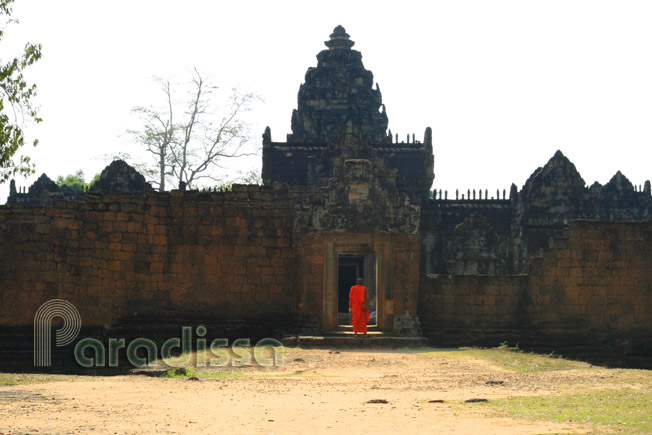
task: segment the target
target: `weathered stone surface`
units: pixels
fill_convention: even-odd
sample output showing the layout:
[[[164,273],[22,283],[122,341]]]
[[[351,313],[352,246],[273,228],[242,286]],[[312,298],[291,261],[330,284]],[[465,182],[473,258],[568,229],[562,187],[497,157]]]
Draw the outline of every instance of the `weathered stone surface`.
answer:
[[[592,197],[597,197],[599,194],[603,186],[600,183],[596,181],[589,187],[589,190]]]
[[[58,187],[46,174],[42,174],[33,184],[25,194],[17,191],[14,179],[10,184],[10,195],[7,201],[7,205],[18,204],[33,206],[51,206],[53,200],[82,201],[86,197],[86,192],[77,192],[66,186]],[[136,195],[142,195],[147,191],[151,191],[152,187],[141,174],[122,160],[116,160],[106,167],[102,172],[99,180],[88,190],[92,192],[123,193],[128,193]]]
[[[422,251],[422,273],[488,273],[505,274],[522,272],[529,258],[548,246],[550,238],[563,236],[572,219],[597,219],[619,221],[649,220],[652,215],[652,200],[649,187],[637,190],[619,171],[605,187],[596,182],[588,189],[576,168],[559,150],[544,166],[537,169],[526,182],[520,192],[513,183],[510,190],[509,201],[488,199],[486,193],[484,199],[468,199],[473,193],[469,190],[465,199],[442,199],[441,193],[437,199],[432,199],[424,206],[421,221]],[[495,231],[495,235],[488,237],[470,232],[462,241],[459,233],[474,213],[482,214]],[[478,255],[478,251],[485,251],[484,260],[469,260]],[[496,262],[492,264],[494,256],[487,256],[487,252],[495,253]]]
[[[89,189],[94,192],[128,193],[136,195],[143,195],[145,191],[152,190],[151,184],[147,183],[144,177],[132,167],[122,160],[115,160],[101,172],[100,179]]]
[[[575,220],[570,223],[566,236],[554,239],[549,248],[543,250],[540,256],[533,258],[526,274],[505,276],[421,276],[418,314],[426,336],[439,345],[466,344],[496,345],[505,340],[527,343],[531,346],[544,345],[550,346],[612,344],[618,343],[635,352],[652,349],[652,294],[649,285],[652,280],[652,269],[648,267],[652,253],[652,222],[603,222],[592,220]]]
[[[11,179],[10,188],[10,195],[7,201],[7,205],[16,204],[20,204],[32,206],[47,206],[52,205],[52,200],[63,200],[74,201],[83,199],[85,193],[78,193],[67,187],[60,187],[45,174],[42,174],[30,187],[27,193],[20,193],[16,190],[15,181]]]
[[[588,190],[584,181],[572,163],[558,150],[544,167],[536,170],[526,182],[520,194],[525,207],[525,220],[531,224],[567,224],[570,219],[576,219],[585,218],[591,215],[592,209]]]
[[[394,316],[394,320],[393,329],[394,335],[401,337],[421,337],[421,325],[419,320],[417,316],[413,316],[407,311],[403,314]]]
[[[649,192],[637,192],[629,180],[619,170],[606,185],[600,189],[597,200],[598,216],[604,220],[619,221],[648,220],[652,218],[652,198]]]
[[[410,204],[409,198],[396,189],[396,170],[385,167],[385,161],[376,157],[374,149],[367,144],[362,135],[349,121],[337,137],[329,146],[328,157],[319,168],[314,171],[312,178],[316,185],[321,185],[319,197],[298,206],[295,230],[304,232],[325,231],[346,232],[415,234],[419,227],[420,208]]]
[[[453,269],[457,275],[484,274],[494,274],[503,272],[503,264],[506,260],[507,249],[505,241],[500,239],[494,228],[489,224],[484,216],[478,213],[473,213],[460,224],[455,227],[449,251],[451,255],[450,261],[453,265],[448,269]]]
[[[249,319],[249,325],[264,324],[266,319],[293,318],[297,299],[293,289],[295,254],[292,241],[295,201],[288,200],[288,190],[282,187],[235,186],[233,192],[209,193],[185,192],[174,198],[168,193],[148,192],[147,196],[117,195],[108,193],[88,195],[83,202],[56,201],[49,207],[0,206],[0,325],[18,325],[33,322],[34,313],[43,302],[57,297],[70,301],[80,310],[85,325],[114,325],[124,317],[160,319],[200,317],[217,323]],[[265,202],[254,199],[261,196],[270,196]]]
[[[388,122],[379,88],[373,89],[373,74],[364,68],[361,53],[350,48],[354,45],[342,26],[337,26],[330,36],[330,40],[325,43],[328,48],[317,55],[318,63],[316,68],[309,68],[305,77],[305,83],[301,85],[298,98],[299,104],[297,109],[293,111],[291,125],[293,133],[287,136],[288,143],[324,143],[333,139],[343,125],[350,120],[368,142],[380,144],[390,142],[386,132]]]
[[[319,53],[317,67],[308,69],[304,84],[299,88],[298,105],[292,116],[292,134],[288,135],[287,142],[273,142],[270,129],[266,128],[263,137],[263,182],[268,185],[278,182],[294,185],[328,185],[327,177],[332,176],[334,154],[343,159],[376,158],[386,160],[386,168],[392,168],[398,172],[393,178],[398,191],[408,195],[411,202],[416,205],[427,202],[428,192],[434,178],[434,161],[432,145],[432,131],[427,127],[423,142],[415,140],[414,136],[406,142],[394,141],[387,129],[388,121],[379,88],[373,89],[373,75],[363,67],[360,52],[351,49],[353,43],[342,27],[338,26],[325,44],[330,48]],[[348,123],[361,135],[353,142],[343,142],[339,134]]]

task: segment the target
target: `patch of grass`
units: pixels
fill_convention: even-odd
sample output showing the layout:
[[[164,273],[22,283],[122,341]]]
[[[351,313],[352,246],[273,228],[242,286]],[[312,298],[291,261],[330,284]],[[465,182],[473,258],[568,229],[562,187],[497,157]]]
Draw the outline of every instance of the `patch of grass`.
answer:
[[[195,377],[201,379],[230,379],[252,377],[238,372],[234,370],[217,370],[205,368],[191,367],[183,367],[181,368],[171,368],[166,371],[161,372],[156,375],[156,377],[163,378],[186,378]]]
[[[530,373],[550,371],[558,371],[576,369],[585,369],[591,367],[590,364],[568,360],[550,355],[542,355],[520,351],[516,348],[502,347],[494,349],[448,349],[434,350],[419,354],[431,357],[458,358],[472,358],[488,360],[500,366],[505,369],[522,373]]]
[[[0,373],[0,386],[23,385],[61,381],[74,381],[78,379],[78,377],[73,375],[47,374],[19,373]]]
[[[497,348],[500,349],[509,349],[509,345],[507,341],[503,341],[505,342],[501,342]]]
[[[181,368],[172,368],[166,371],[161,373],[158,377],[165,378],[178,378],[197,377],[193,369],[189,367],[183,367]]]
[[[571,395],[555,396],[518,397],[491,401],[485,404],[473,405],[490,408],[509,416],[565,422],[571,421],[593,425],[594,431],[599,431],[606,427],[619,433],[632,434],[647,434],[652,433],[652,392],[642,392],[629,389],[619,389],[617,390],[600,390]]]

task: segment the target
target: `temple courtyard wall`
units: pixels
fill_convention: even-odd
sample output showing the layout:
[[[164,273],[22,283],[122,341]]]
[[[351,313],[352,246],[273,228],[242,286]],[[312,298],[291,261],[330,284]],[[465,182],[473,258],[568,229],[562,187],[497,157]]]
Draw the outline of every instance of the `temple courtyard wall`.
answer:
[[[550,239],[550,247],[531,259],[525,274],[501,276],[475,275],[421,275],[418,310],[424,333],[432,342],[442,344],[484,344],[495,345],[505,341],[533,346],[576,346],[615,345],[633,348],[646,348],[652,350],[652,222],[612,222],[585,220],[571,221],[565,237]]]
[[[127,317],[150,316],[204,320],[229,319],[276,319],[296,315],[297,307],[293,281],[295,254],[293,243],[294,204],[287,190],[253,186],[241,188],[236,192],[196,192],[148,193],[144,196],[104,194],[89,195],[81,202],[55,201],[51,207],[0,207],[0,284],[1,322],[5,325],[31,324],[38,307],[47,300],[57,298],[66,299],[79,309],[84,325],[110,326]]]
[[[50,299],[64,299],[78,308],[84,327],[107,328],[128,324],[207,323],[219,327],[241,325],[232,332],[260,336],[303,329],[314,331],[337,328],[337,255],[344,253],[366,254],[378,259],[378,303],[382,304],[380,324],[384,330],[392,330],[392,315],[408,312],[415,317],[418,287],[419,238],[416,234],[300,233],[295,232],[296,206],[312,195],[312,187],[236,186],[232,192],[148,192],[143,196],[124,194],[88,194],[83,201],[53,200],[51,207],[37,207],[17,205],[0,207],[0,326],[32,326],[36,310]]]
[[[419,234],[297,233],[295,228],[296,206],[313,191],[308,187],[299,189],[278,186],[236,186],[233,192],[149,192],[143,196],[124,194],[88,194],[84,201],[54,201],[50,207],[0,206],[0,327],[33,326],[35,313],[43,302],[60,297],[74,304],[80,312],[84,326],[112,327],[129,318],[189,319],[198,322],[238,321],[266,335],[270,325],[282,324],[289,333],[303,328],[323,330],[338,324],[331,294],[335,258],[339,253],[370,253],[376,256],[380,329],[392,331],[392,316],[405,313],[418,314],[423,333],[434,344],[489,344],[512,339],[539,345],[626,343],[652,347],[652,222],[571,221],[565,237],[551,239],[550,248],[531,258],[526,274],[506,276],[474,275],[419,275]]]

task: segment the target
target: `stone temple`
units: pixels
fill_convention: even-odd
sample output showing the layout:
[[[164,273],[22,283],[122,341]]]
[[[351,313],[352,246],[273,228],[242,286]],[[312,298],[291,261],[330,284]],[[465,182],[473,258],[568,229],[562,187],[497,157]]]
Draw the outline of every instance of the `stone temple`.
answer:
[[[608,345],[652,355],[652,220],[650,181],[636,188],[620,171],[605,185],[587,185],[571,162],[559,151],[518,189],[444,192],[436,188],[432,132],[427,126],[421,139],[413,135],[402,142],[388,130],[388,118],[379,88],[343,26],[337,26],[317,58],[317,66],[308,69],[298,92],[298,105],[291,115],[291,132],[283,142],[275,141],[268,127],[262,137],[263,186],[235,185],[232,192],[190,191],[154,192],[139,173],[123,162],[113,162],[87,194],[62,191],[44,175],[25,193],[12,184],[7,205],[0,207],[0,322],[17,337],[29,326],[39,305],[53,298],[66,299],[77,306],[88,329],[98,334],[148,325],[154,327],[201,323],[227,335],[248,334],[253,337],[311,334],[326,335],[347,330],[348,288],[361,276],[371,291],[372,330],[391,336],[425,336],[434,344],[492,344],[512,337],[529,346]]]

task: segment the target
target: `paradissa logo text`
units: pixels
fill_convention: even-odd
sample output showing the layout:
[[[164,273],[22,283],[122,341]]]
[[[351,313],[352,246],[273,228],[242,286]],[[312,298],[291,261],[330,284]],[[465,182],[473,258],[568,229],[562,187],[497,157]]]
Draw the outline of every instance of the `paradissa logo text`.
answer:
[[[228,351],[228,339],[219,338],[212,340],[207,348],[207,341],[204,337],[206,329],[203,325],[196,328],[196,358],[195,365],[199,367],[219,367],[228,365],[237,366],[245,366],[251,364],[252,356],[249,350],[251,340],[244,338],[236,339],[230,347],[234,357]],[[108,367],[118,367],[119,350],[126,348],[126,356],[131,365],[140,367],[150,364],[158,358],[158,349],[154,342],[145,338],[137,338],[126,345],[125,339],[108,338]],[[192,363],[192,327],[182,327],[182,338],[171,338],[164,342],[161,348],[160,359],[170,367],[183,367]],[[83,367],[104,367],[106,360],[106,348],[102,342],[93,338],[84,338],[77,343],[74,350],[76,361]],[[253,349],[253,358],[257,365],[266,367],[283,365],[284,348],[279,341],[271,338],[264,338],[256,343]],[[273,357],[265,355],[265,349],[273,349]],[[94,356],[88,356],[89,350]]]
[[[107,358],[109,367],[118,367],[120,351],[125,352],[127,359],[132,366],[139,367],[150,365],[159,359],[170,367],[183,367],[193,363],[199,367],[217,367],[229,365],[244,366],[251,364],[252,358],[250,340],[245,338],[234,340],[229,353],[229,339],[220,338],[212,340],[209,345],[205,336],[207,331],[205,327],[200,325],[195,330],[196,336],[194,350],[195,361],[193,361],[192,328],[188,326],[181,327],[181,339],[176,337],[166,340],[163,344],[159,355],[157,346],[152,340],[145,338],[137,338],[127,344],[125,339],[115,338],[108,338],[108,348],[99,340],[91,337],[81,339],[74,348],[74,355],[77,363],[86,368],[106,366]],[[34,366],[51,366],[51,322],[57,316],[63,320],[63,326],[56,331],[56,346],[61,347],[71,343],[75,340],[81,328],[81,317],[76,307],[69,302],[61,299],[53,299],[41,305],[34,318]],[[267,367],[283,365],[284,347],[279,341],[271,338],[263,338],[253,348],[253,358],[256,364]]]

